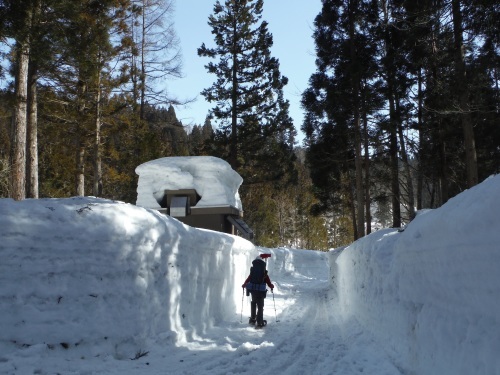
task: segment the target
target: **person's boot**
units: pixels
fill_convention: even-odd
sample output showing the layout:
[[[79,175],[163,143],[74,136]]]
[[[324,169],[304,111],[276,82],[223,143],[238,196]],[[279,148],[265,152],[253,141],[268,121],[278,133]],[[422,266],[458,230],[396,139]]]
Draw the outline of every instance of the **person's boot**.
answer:
[[[256,328],[262,328],[267,325],[267,321],[265,320],[261,321],[263,322],[259,322],[256,324]]]

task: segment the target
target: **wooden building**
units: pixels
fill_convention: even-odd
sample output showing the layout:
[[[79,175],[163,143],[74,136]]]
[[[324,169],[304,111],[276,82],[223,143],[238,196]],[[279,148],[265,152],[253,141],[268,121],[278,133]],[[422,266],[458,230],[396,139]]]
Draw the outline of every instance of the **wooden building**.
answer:
[[[254,236],[253,232],[243,220],[243,212],[230,205],[206,206],[197,207],[196,205],[201,198],[194,189],[180,189],[178,190],[166,190],[163,199],[160,203],[161,207],[159,211],[169,215],[190,226],[212,230],[235,235],[239,235],[251,241]]]

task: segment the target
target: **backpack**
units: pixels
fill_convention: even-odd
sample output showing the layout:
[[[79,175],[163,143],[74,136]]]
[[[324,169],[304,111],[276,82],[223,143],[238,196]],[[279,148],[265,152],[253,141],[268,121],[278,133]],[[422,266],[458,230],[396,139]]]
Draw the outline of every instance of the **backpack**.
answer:
[[[260,259],[256,259],[252,262],[252,266],[250,270],[250,278],[249,282],[248,289],[259,290],[265,290],[266,265],[264,261]]]

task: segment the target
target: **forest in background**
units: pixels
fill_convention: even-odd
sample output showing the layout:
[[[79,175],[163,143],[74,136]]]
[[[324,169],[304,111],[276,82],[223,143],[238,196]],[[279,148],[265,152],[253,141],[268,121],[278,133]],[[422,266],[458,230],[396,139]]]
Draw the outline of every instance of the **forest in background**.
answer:
[[[413,219],[416,210],[439,207],[450,198],[500,170],[499,80],[500,26],[500,3],[489,0],[322,0],[322,10],[315,20],[314,36],[318,66],[301,98],[307,116],[302,128],[306,136],[307,155],[314,187],[320,204],[315,207],[317,213],[334,212],[350,215],[355,239],[371,232],[372,218],[378,208],[388,205],[391,213],[391,226],[399,227]]]
[[[0,196],[17,199],[90,195],[135,203],[137,183],[135,167],[146,161],[167,156],[213,155],[227,160],[245,180],[240,190],[246,219],[256,234],[256,244],[269,247],[286,246],[323,250],[344,245],[376,229],[389,226],[399,227],[409,222],[417,209],[438,207],[458,193],[500,170],[499,77],[500,6],[493,1],[450,1],[325,0],[314,24],[313,36],[316,46],[317,68],[301,98],[306,117],[304,124],[294,124],[288,113],[288,102],[282,93],[288,79],[280,74],[278,57],[271,56],[272,37],[262,16],[263,0],[239,0],[215,1],[212,15],[207,20],[214,33],[200,36],[199,55],[213,59],[206,67],[215,82],[201,93],[214,106],[204,123],[187,127],[176,118],[175,106],[183,103],[168,88],[168,79],[181,77],[182,65],[179,43],[172,25],[176,17],[171,0],[0,0],[1,76],[6,84],[0,93]],[[295,138],[298,126],[305,132],[304,144],[298,147]]]

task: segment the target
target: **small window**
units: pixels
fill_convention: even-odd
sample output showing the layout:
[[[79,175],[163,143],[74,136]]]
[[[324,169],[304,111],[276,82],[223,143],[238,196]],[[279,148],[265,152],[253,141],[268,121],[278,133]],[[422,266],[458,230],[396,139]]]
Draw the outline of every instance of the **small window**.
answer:
[[[184,196],[174,196],[176,197],[172,197],[170,208],[170,216],[177,217],[183,217],[187,216],[188,212],[188,197]]]

